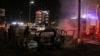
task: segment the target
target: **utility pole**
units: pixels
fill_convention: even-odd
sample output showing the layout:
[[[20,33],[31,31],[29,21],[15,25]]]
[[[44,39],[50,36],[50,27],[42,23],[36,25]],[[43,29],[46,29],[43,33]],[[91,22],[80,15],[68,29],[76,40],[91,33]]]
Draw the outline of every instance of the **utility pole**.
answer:
[[[78,38],[80,38],[80,31],[81,19],[81,0],[78,0]]]

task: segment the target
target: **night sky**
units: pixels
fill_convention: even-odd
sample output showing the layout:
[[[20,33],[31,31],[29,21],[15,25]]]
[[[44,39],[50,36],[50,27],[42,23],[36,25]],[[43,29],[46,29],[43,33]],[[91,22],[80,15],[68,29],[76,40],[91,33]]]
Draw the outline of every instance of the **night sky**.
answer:
[[[4,8],[6,11],[6,19],[9,21],[15,20],[19,20],[20,17],[22,19],[20,20],[27,21],[29,12],[29,1],[31,0],[0,0],[0,8]],[[33,23],[35,18],[35,12],[38,10],[42,10],[40,9],[45,10],[50,10],[50,19],[55,20],[57,17],[59,13],[60,3],[59,5],[59,0],[34,0],[35,3],[32,5],[31,10],[31,19]]]

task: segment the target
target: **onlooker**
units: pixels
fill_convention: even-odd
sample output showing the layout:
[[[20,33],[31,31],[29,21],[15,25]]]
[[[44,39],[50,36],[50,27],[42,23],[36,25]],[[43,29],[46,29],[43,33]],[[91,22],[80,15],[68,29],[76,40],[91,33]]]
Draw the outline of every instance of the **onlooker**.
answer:
[[[15,36],[18,37],[19,35],[19,25],[15,25]]]
[[[5,40],[9,39],[8,38],[8,26],[9,25],[5,24],[4,33]]]
[[[16,46],[19,46],[20,44],[18,40],[19,38],[19,25],[15,25],[15,29],[14,27],[15,33],[15,39],[14,39]]]
[[[24,31],[24,39],[25,47],[27,47],[27,38],[29,38],[30,30],[29,31],[29,26],[27,26]]]
[[[29,37],[30,31],[29,30],[29,26],[27,26],[24,31],[24,38],[25,38]]]
[[[8,44],[11,46],[14,44],[15,34],[14,26],[12,25],[11,24],[8,30]]]

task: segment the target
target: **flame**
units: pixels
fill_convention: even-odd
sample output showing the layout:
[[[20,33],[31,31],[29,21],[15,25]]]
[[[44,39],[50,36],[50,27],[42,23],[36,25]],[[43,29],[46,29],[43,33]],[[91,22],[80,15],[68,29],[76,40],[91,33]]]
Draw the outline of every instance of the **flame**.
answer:
[[[59,27],[59,29],[63,29],[68,32],[66,33],[69,35],[73,35],[73,31],[74,33],[74,36],[76,39],[77,35],[77,26],[72,24],[77,24],[77,22],[73,23],[74,22],[69,19],[64,19],[60,21],[58,29]],[[76,32],[74,32],[74,31],[75,31]]]

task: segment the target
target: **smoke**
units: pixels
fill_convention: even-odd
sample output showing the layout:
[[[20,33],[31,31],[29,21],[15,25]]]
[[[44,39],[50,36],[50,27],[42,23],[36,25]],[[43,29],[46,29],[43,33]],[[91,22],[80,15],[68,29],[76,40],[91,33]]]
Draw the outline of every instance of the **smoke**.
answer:
[[[77,35],[77,20],[72,21],[72,20],[67,19],[64,19],[60,20],[58,28],[61,29],[63,29],[68,32],[66,33],[69,35],[73,35],[73,31],[74,32],[74,36],[76,39]],[[76,21],[76,23],[74,25],[73,23]]]
[[[77,14],[78,7],[77,9],[78,6],[76,5],[78,5],[77,0],[60,0],[61,7],[60,11],[62,16],[62,18],[67,18],[65,17],[69,18],[73,16],[76,16]]]
[[[77,22],[77,17],[76,18],[76,19],[72,19],[73,17],[78,16],[77,15],[78,7],[77,9],[78,5],[77,0],[60,0],[61,7],[60,11],[61,10],[60,12],[61,16],[60,20],[58,21],[60,21],[59,24],[59,28],[62,29],[67,30],[65,31],[71,30],[75,30],[75,35],[73,36],[77,37]],[[72,34],[72,32],[71,32],[67,34]]]
[[[59,0],[61,5],[61,7],[60,7],[61,9],[60,9],[60,14],[62,15],[60,16],[60,20],[59,20],[60,22],[59,22],[59,26],[58,26],[60,29],[63,29],[67,31],[69,30],[75,30],[75,37],[77,37],[78,34],[77,33],[78,32],[78,0]],[[95,16],[96,15],[96,10],[97,10],[97,3],[100,4],[97,2],[97,0],[91,0],[91,1],[90,0],[81,0],[81,16],[85,15],[90,14]],[[81,23],[81,29],[83,29],[82,23]],[[83,30],[81,30],[82,32]],[[70,32],[69,34],[71,34]],[[99,9],[98,12],[99,12]],[[82,20],[82,19],[81,19]],[[81,22],[82,22],[82,21]],[[92,22],[93,23],[93,22]],[[84,24],[84,23],[83,23]]]

